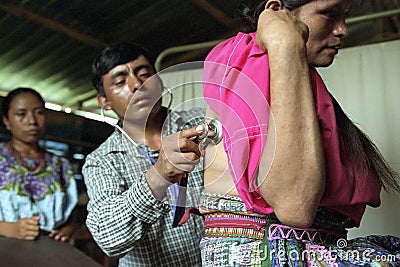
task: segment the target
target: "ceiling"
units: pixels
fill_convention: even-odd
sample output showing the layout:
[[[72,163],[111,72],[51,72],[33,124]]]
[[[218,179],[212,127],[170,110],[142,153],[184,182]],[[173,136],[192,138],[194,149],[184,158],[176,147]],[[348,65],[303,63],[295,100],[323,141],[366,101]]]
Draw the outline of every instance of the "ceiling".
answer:
[[[203,59],[210,46],[197,45],[197,49],[168,54],[172,47],[188,48],[190,44],[205,43],[228,38],[241,29],[235,18],[235,11],[241,0],[88,0],[0,0],[0,95],[4,95],[9,91],[19,86],[31,87],[36,89],[42,94],[46,101],[77,110],[96,111],[95,92],[90,83],[90,69],[92,60],[105,45],[119,41],[130,41],[139,43],[151,50],[155,55],[164,55],[159,58],[160,68],[187,61]],[[354,17],[350,17],[348,21],[351,35],[345,42],[346,47],[400,38],[400,7],[399,0],[371,0],[370,7]]]

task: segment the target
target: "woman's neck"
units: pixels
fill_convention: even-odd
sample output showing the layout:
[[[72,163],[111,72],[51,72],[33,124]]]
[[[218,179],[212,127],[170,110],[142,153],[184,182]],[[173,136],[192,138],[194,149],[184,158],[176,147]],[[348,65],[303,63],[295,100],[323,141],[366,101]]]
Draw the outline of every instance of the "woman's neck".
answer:
[[[43,157],[43,152],[40,148],[38,144],[39,143],[26,143],[21,141],[14,138],[9,142],[9,143],[12,150],[20,155],[21,157],[26,158],[38,159]]]

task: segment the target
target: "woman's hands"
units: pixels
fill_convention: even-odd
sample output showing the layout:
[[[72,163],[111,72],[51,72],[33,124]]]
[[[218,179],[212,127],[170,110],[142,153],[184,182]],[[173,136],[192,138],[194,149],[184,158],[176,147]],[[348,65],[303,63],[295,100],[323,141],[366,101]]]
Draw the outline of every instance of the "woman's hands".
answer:
[[[75,223],[78,215],[76,209],[74,209],[69,217],[67,222],[58,229],[53,231],[49,234],[49,237],[59,241],[66,242],[68,242],[71,238],[74,232],[75,228]]]
[[[52,231],[49,235],[49,237],[59,241],[65,242],[69,241],[74,231],[74,225],[72,224],[69,224],[65,225],[58,230]]]
[[[25,240],[34,240],[39,236],[40,232],[39,221],[39,217],[37,216],[31,216],[33,217],[25,218],[21,219],[16,222],[1,222],[0,225],[0,235],[3,236],[11,238],[15,238]]]
[[[39,224],[40,218],[39,216],[34,216],[27,218],[23,218],[15,222],[0,222],[0,236],[4,236],[10,238],[14,238],[24,240],[34,240],[38,238],[40,234],[40,228]],[[65,242],[69,241],[73,233],[74,229],[74,223],[66,224],[64,226],[57,230],[52,231],[49,235],[49,237],[59,241]]]
[[[34,240],[39,237],[41,232],[40,227],[40,216],[33,216],[28,218],[23,218],[15,222],[0,222],[0,236],[25,240]],[[70,220],[60,228],[49,233],[49,237],[59,241],[66,242],[70,240],[74,231],[75,227],[74,220],[71,219],[73,216],[72,214],[70,219]]]
[[[281,3],[277,1],[271,1],[266,4],[266,8],[259,16],[256,40],[259,47],[265,51],[272,53],[276,51],[283,51],[289,49],[297,49],[295,48],[305,49],[305,43],[307,43],[309,31],[307,25],[300,21],[287,10],[282,8]]]

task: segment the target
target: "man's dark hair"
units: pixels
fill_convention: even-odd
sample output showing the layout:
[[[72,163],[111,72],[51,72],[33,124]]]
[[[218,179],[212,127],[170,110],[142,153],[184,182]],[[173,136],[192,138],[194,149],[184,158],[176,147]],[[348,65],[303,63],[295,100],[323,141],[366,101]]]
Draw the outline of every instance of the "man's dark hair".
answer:
[[[118,65],[125,64],[131,61],[137,59],[141,55],[148,59],[154,70],[154,59],[147,49],[137,44],[125,42],[120,42],[109,46],[102,50],[102,51],[94,60],[92,64],[92,83],[97,92],[101,95],[105,97],[105,93],[102,80],[103,75],[107,74],[111,69]]]

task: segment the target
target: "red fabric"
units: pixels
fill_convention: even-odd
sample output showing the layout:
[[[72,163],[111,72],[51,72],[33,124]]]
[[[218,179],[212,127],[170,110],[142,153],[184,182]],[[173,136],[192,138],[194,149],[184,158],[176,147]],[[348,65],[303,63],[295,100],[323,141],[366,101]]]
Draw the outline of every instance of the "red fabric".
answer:
[[[204,96],[211,109],[218,114],[223,127],[224,147],[228,158],[230,171],[240,196],[249,210],[264,214],[273,213],[272,209],[263,198],[260,191],[255,185],[253,179],[257,169],[268,133],[270,92],[269,87],[269,71],[268,54],[257,46],[255,40],[255,33],[248,34],[240,33],[235,37],[227,40],[213,48],[207,57],[204,67]],[[315,69],[311,67],[310,75],[322,137],[327,167],[326,190],[320,205],[331,208],[353,219],[358,227],[367,204],[374,206],[380,206],[380,183],[371,175],[367,177],[357,177],[347,159],[341,156],[334,109],[330,96],[321,78]]]
[[[190,214],[194,214],[199,216],[203,216],[202,215],[198,209],[196,208],[190,208],[188,209],[187,209],[181,218],[178,224],[178,226],[181,226],[189,220],[190,216]]]

